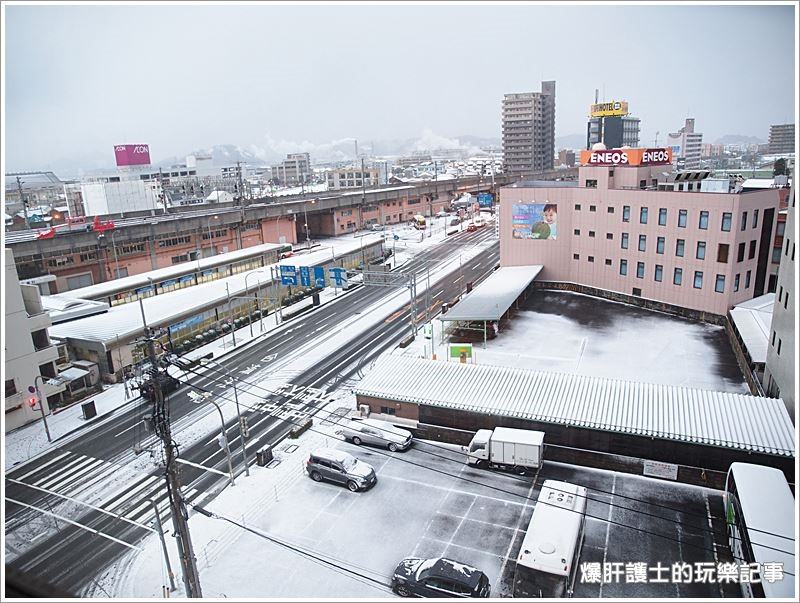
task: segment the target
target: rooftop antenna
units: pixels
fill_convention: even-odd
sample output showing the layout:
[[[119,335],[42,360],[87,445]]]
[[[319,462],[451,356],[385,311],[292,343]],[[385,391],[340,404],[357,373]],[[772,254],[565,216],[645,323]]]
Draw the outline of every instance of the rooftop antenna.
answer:
[[[598,101],[599,89],[595,89],[595,104],[598,104]]]
[[[658,139],[659,131],[656,131],[655,135],[654,146],[655,147],[659,146],[658,145]]]

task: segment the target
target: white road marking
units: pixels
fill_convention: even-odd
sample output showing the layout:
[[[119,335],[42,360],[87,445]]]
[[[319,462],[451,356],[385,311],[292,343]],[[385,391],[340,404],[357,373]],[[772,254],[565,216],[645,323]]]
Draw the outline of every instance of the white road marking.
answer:
[[[48,466],[62,459],[66,456],[70,455],[71,453],[67,451],[57,456],[46,463],[43,464],[23,475],[18,478],[21,480],[23,480],[31,475],[38,472]]]
[[[177,461],[184,464],[192,466],[227,477],[229,477],[228,473],[212,468],[204,466],[200,464],[194,463],[184,459],[178,458]]]

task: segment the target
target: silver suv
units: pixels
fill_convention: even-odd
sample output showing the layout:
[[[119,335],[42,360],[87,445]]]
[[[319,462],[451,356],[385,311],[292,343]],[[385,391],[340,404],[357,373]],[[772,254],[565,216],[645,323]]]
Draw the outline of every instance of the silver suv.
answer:
[[[359,417],[350,417],[338,433],[346,439],[356,445],[369,444],[387,448],[392,452],[407,450],[412,444],[412,433],[404,429],[399,428],[388,422],[379,420]]]
[[[311,453],[306,463],[306,470],[309,476],[315,481],[320,482],[325,480],[345,485],[353,492],[370,488],[377,482],[376,474],[372,466],[343,451],[325,448],[315,450]]]

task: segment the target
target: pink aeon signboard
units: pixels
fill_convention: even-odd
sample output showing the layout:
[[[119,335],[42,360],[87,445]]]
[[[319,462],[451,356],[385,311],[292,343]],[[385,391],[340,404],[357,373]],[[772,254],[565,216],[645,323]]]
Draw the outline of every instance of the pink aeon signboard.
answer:
[[[125,145],[115,145],[115,152],[116,164],[118,167],[136,165],[150,165],[149,145],[143,144],[127,144]]]

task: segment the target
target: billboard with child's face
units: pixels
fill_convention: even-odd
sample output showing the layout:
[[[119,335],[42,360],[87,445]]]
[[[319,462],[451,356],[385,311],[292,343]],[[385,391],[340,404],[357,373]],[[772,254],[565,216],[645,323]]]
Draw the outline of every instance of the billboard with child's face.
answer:
[[[512,209],[512,239],[542,239],[557,240],[557,204],[513,204]]]

